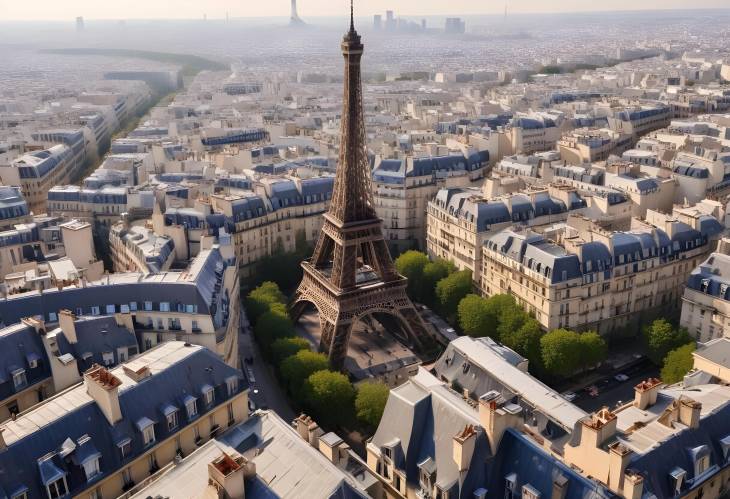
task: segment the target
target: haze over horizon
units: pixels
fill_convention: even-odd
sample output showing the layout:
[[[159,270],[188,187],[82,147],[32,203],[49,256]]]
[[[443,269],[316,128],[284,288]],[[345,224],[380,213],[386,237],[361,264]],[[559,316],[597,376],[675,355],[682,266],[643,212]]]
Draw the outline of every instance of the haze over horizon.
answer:
[[[250,0],[209,0],[203,5],[199,2],[191,0],[129,0],[121,4],[102,3],[97,0],[68,0],[61,2],[46,0],[25,3],[0,0],[0,11],[5,21],[64,21],[80,16],[90,19],[197,19],[206,15],[209,19],[224,18],[227,14],[232,18],[263,17],[280,17],[289,15],[289,0],[276,0],[270,3],[255,3]],[[728,8],[727,0],[643,0],[639,2],[628,0],[616,0],[609,5],[603,3],[599,9],[581,0],[514,0],[493,2],[489,5],[476,6],[474,0],[451,0],[447,11],[437,0],[401,0],[396,4],[391,0],[369,0],[367,5],[356,5],[356,16],[361,17],[392,10],[403,16],[478,15],[502,14],[506,5],[509,13],[516,14],[539,13],[574,13],[581,12],[701,9],[717,9]],[[300,14],[303,18],[328,16],[339,17],[348,11],[347,0],[298,0]]]

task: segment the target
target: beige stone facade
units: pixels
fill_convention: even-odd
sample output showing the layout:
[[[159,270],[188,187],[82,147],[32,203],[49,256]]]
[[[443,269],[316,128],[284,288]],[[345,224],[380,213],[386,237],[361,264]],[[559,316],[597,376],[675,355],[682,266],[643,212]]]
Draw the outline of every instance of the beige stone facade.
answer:
[[[526,251],[513,248],[509,255],[502,252],[497,239],[483,247],[480,289],[484,296],[509,294],[547,330],[566,328],[581,330],[596,330],[603,334],[625,327],[645,313],[665,307],[674,308],[678,306],[687,279],[693,270],[713,249],[713,244],[691,228],[692,242],[671,256],[664,256],[661,249],[635,252],[637,240],[653,241],[680,238],[678,230],[686,231],[686,226],[678,227],[671,220],[662,228],[645,224],[628,233],[609,232],[594,227],[566,234],[558,245],[546,242],[541,237],[534,243],[546,251],[538,250],[534,256],[516,260],[512,252]],[[561,276],[545,275],[548,269],[552,270],[560,265],[552,259],[556,256],[567,265],[574,265],[575,273],[567,272]],[[526,240],[536,235],[527,233],[514,233],[510,236]],[[599,252],[602,258],[592,256]],[[589,259],[593,268],[587,268]],[[598,268],[597,260],[603,261]],[[540,266],[538,261],[544,258]]]

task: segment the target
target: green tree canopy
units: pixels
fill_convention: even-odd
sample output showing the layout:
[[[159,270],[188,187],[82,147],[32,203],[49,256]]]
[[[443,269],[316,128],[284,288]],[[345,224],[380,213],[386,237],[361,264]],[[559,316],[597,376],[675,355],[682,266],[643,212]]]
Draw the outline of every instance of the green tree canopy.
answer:
[[[664,364],[661,371],[661,377],[664,382],[668,384],[673,384],[682,381],[684,377],[693,367],[694,360],[692,354],[696,348],[694,343],[689,343],[670,352],[664,360]]]
[[[334,425],[348,423],[352,416],[355,394],[355,390],[346,376],[340,373],[326,370],[321,370],[310,375],[304,385],[304,396],[305,404],[316,419],[327,425]]]
[[[443,259],[438,259],[427,264],[423,270],[421,294],[420,296],[421,302],[433,308],[436,301],[435,295],[436,291],[436,286],[438,282],[456,271],[456,268],[453,263]]]
[[[283,379],[289,388],[291,394],[298,400],[303,400],[302,388],[303,384],[311,374],[319,371],[328,369],[329,365],[327,357],[323,354],[307,350],[302,350],[285,359],[280,366],[280,372]]]
[[[506,337],[518,331],[525,323],[529,318],[526,312],[512,300],[512,304],[507,304],[506,300],[499,300],[504,302],[504,306],[500,309],[497,317],[498,321],[498,324],[496,332],[499,339]],[[492,306],[492,310],[496,309],[496,307]],[[492,298],[498,298],[496,296]]]
[[[460,301],[457,309],[459,324],[464,333],[473,337],[482,337],[487,336],[494,337],[496,330],[497,318],[487,304],[487,300],[475,294],[469,294]]]
[[[543,335],[541,327],[537,320],[530,318],[517,330],[500,338],[501,342],[529,360],[530,370],[539,372],[543,367],[540,341]]]
[[[666,319],[659,319],[643,328],[643,335],[647,348],[647,352],[648,356],[656,365],[660,365],[669,352],[692,341],[686,330],[682,328],[676,329]]]
[[[429,264],[429,260],[426,254],[413,250],[409,250],[400,255],[395,261],[396,268],[399,273],[408,279],[408,284],[407,291],[411,299],[419,301],[421,297],[421,289],[423,284],[422,279],[425,266]]]
[[[287,314],[284,306],[280,304],[274,304],[270,310],[261,315],[254,328],[254,334],[260,346],[267,355],[271,355],[271,346],[276,340],[295,336],[294,326]]]
[[[280,303],[282,304],[286,302],[286,298],[280,290],[277,284],[270,281],[266,281],[250,292],[245,302],[247,315],[252,324],[256,324],[261,315],[268,311],[271,305],[275,303]]]
[[[581,346],[582,363],[584,367],[594,366],[605,360],[608,350],[605,340],[596,332],[586,332],[579,335]]]
[[[370,428],[376,429],[382,417],[389,394],[389,388],[385,383],[379,382],[369,382],[360,384],[357,388],[357,395],[355,401],[355,405],[356,415],[359,420]]]
[[[456,324],[458,303],[472,291],[472,273],[468,270],[464,271],[456,272],[439,281],[436,287],[437,307],[442,315],[453,324]]]
[[[545,334],[540,341],[543,364],[548,373],[559,376],[566,376],[574,373],[582,365],[581,352],[581,342],[577,333],[563,329],[556,329]]]
[[[293,337],[291,338],[280,338],[273,342],[271,346],[272,358],[274,364],[278,366],[280,364],[287,358],[298,353],[299,351],[306,350],[310,350],[311,347],[308,341],[303,338],[297,337]]]

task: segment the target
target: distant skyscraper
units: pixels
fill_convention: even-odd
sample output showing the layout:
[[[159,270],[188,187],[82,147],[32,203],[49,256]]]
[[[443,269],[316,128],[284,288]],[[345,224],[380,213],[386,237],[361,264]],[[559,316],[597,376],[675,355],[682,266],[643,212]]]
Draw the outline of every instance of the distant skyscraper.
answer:
[[[291,0],[291,7],[290,26],[300,26],[305,24],[299,16],[297,10],[297,0]]]
[[[455,34],[461,34],[465,33],[465,22],[460,19],[462,18],[447,18],[445,26],[445,32]]]
[[[427,27],[427,23],[426,19],[422,19],[421,24],[421,28],[425,31]]]
[[[385,27],[386,31],[395,31],[396,27],[396,23],[394,15],[394,13],[392,10],[388,10],[387,12],[386,10],[386,20]]]
[[[374,15],[373,22],[373,29],[377,31],[383,30],[382,29],[382,16],[380,15]]]
[[[81,16],[80,16],[76,18],[76,30],[79,32],[83,31],[85,26],[84,23],[84,18]]]

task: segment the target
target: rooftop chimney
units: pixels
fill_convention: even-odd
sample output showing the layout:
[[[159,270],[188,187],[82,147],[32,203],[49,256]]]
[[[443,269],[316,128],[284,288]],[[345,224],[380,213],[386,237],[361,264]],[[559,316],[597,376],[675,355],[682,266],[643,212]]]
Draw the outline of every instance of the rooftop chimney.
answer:
[[[506,404],[502,396],[497,391],[490,391],[479,398],[479,417],[481,425],[485,429],[491,448],[496,449],[499,447],[499,443],[504,432],[507,428],[520,426],[522,419],[522,410],[520,406],[515,404]]]
[[[252,469],[255,476],[255,464],[246,460],[243,456],[237,456],[233,457],[223,452],[222,455],[208,464],[209,484],[215,488],[218,493],[218,497],[223,497],[229,499],[245,499],[245,479]]]
[[[295,427],[301,438],[310,443],[313,447],[318,448],[318,439],[324,432],[310,417],[303,413],[294,420]]]
[[[599,447],[609,438],[615,435],[617,428],[617,416],[607,408],[605,407],[599,411],[586,418],[582,421],[583,429],[583,436],[590,445],[595,448]],[[580,442],[582,444],[583,437]]]
[[[108,421],[111,426],[123,419],[119,402],[118,389],[122,382],[108,370],[101,366],[95,364],[84,374],[84,378],[87,389],[87,393],[92,397]]]
[[[659,379],[651,378],[642,382],[635,386],[635,396],[634,405],[641,410],[644,410],[652,406],[656,403],[658,394],[662,383]]]
[[[471,425],[467,425],[464,429],[453,438],[453,458],[460,473],[468,470],[474,453],[477,434],[476,429]]]
[[[76,316],[71,311],[66,309],[61,309],[58,314],[59,322],[59,326],[63,332],[64,336],[70,344],[76,344],[78,340],[75,328],[75,322]]]
[[[701,403],[687,397],[681,397],[679,404],[679,422],[693,429],[699,428],[702,405]]]

